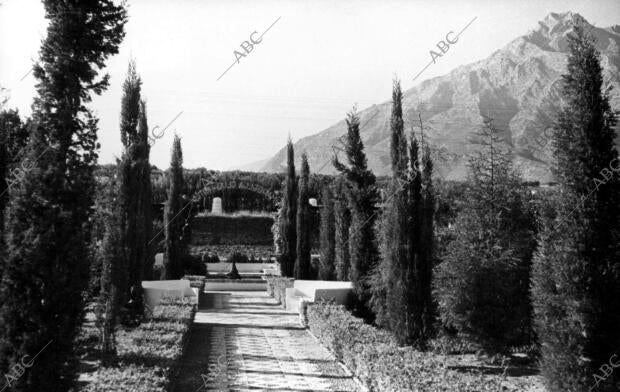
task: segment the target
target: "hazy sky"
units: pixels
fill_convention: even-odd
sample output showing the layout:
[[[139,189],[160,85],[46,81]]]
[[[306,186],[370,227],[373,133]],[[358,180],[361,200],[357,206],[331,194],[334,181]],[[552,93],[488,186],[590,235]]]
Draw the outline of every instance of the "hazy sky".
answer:
[[[178,113],[183,112],[151,150],[151,162],[164,169],[169,165],[172,136],[174,132],[181,136],[186,167],[225,169],[269,157],[284,145],[288,134],[295,140],[318,132],[341,120],[355,102],[360,109],[390,99],[392,77],[399,76],[405,90],[429,78],[444,74],[457,66],[483,59],[515,38],[530,31],[550,12],[577,11],[591,23],[604,27],[620,23],[620,0],[444,1],[338,1],[316,0],[301,1],[225,0],[129,0],[129,19],[126,29],[127,34],[118,54],[106,63],[112,85],[104,94],[94,99],[92,105],[100,119],[100,163],[111,163],[121,152],[119,128],[121,85],[126,73],[128,60],[134,57],[143,82],[143,97],[147,100],[149,125],[164,128]],[[47,34],[42,3],[36,0],[2,0],[0,7],[0,86],[10,89],[9,107],[18,107],[22,115],[29,115],[35,80],[28,72],[37,55],[41,39]],[[458,32],[474,17],[478,17],[453,46],[413,83],[412,78],[431,60],[429,51],[451,31]],[[218,77],[235,61],[234,50],[245,52],[240,46],[256,30],[255,40],[279,17],[277,22],[247,56],[242,58],[218,81]]]

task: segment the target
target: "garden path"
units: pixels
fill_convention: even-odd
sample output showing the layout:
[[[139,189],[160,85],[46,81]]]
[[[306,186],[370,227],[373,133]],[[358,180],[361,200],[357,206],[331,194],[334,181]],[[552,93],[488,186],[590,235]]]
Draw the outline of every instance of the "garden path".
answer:
[[[305,392],[316,391],[360,391],[359,386],[326,349],[317,342],[299,323],[299,314],[284,311],[266,292],[201,292],[198,309],[181,366],[174,392],[187,392],[224,391],[228,392],[255,391]]]

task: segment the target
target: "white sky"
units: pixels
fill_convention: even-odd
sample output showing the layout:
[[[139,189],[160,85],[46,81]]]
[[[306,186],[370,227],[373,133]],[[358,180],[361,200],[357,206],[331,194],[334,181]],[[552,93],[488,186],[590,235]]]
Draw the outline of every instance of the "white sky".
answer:
[[[620,0],[521,0],[509,1],[493,0],[445,1],[385,0],[367,1],[290,0],[128,0],[130,18],[126,28],[127,34],[118,54],[108,61],[107,71],[111,76],[111,87],[91,104],[100,118],[100,163],[111,163],[121,152],[119,122],[121,87],[130,57],[134,57],[143,82],[143,97],[147,100],[149,126],[165,127],[179,112],[183,112],[151,150],[151,162],[161,168],[168,167],[173,132],[182,136],[185,166],[224,169],[269,157],[284,145],[289,133],[294,140],[319,132],[341,120],[355,102],[360,109],[390,99],[392,78],[397,74],[405,90],[429,78],[443,74],[460,65],[483,59],[515,38],[533,29],[550,12],[577,11],[591,23],[603,28],[620,23]],[[0,0],[0,86],[10,89],[9,107],[18,107],[22,115],[29,115],[35,80],[28,72],[47,31],[41,2],[36,0]],[[478,17],[449,51],[412,83],[412,79],[430,60],[429,52],[450,31],[459,32],[473,17]],[[236,60],[233,54],[254,30],[262,34],[278,17],[282,17],[255,48],[218,81],[215,80]]]

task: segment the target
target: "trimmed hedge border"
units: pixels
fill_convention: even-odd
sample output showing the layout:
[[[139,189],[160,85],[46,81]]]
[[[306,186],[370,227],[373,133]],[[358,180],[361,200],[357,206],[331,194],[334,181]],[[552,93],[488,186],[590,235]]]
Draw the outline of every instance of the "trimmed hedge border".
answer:
[[[78,391],[93,392],[163,392],[168,391],[180,368],[180,359],[188,341],[190,326],[195,316],[196,308],[193,301],[165,298],[153,309],[153,317],[136,328],[129,330],[118,330],[116,338],[117,342],[118,360],[115,365],[105,365],[100,364],[97,370],[87,375],[89,382]]]
[[[370,392],[400,392],[404,391],[445,392],[509,391],[503,387],[501,378],[497,376],[486,377],[479,374],[471,374],[450,369],[446,364],[446,356],[417,351],[410,347],[398,347],[395,339],[390,333],[367,324],[352,315],[341,305],[323,302],[308,305],[307,312],[308,326],[313,335],[334,354],[336,358],[345,364]]]
[[[267,290],[268,294],[275,298],[285,309],[286,305],[286,294],[285,292],[286,288],[292,288],[294,283],[294,278],[267,276],[264,278],[267,283]]]

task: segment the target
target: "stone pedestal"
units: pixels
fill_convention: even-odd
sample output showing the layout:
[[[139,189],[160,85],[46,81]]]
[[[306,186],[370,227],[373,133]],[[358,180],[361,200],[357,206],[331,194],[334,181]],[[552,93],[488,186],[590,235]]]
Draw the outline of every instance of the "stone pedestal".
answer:
[[[212,201],[211,213],[216,215],[220,215],[223,213],[222,208],[222,199],[219,197],[214,197]]]

